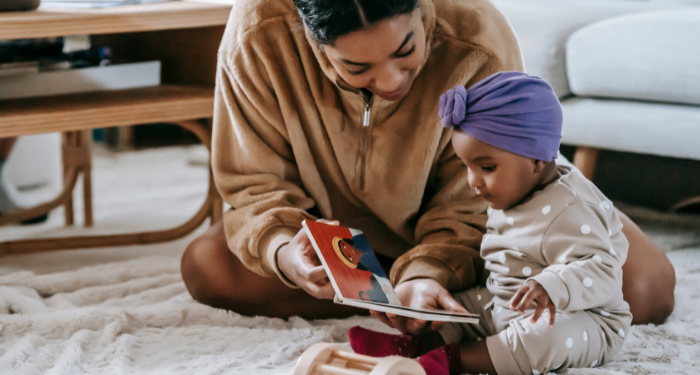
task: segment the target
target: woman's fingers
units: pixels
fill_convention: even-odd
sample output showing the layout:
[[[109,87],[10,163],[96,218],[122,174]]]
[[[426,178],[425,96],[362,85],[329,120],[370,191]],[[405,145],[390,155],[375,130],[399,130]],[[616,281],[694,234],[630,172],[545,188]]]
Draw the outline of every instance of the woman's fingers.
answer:
[[[392,328],[396,328],[389,319],[385,313],[377,311],[371,310],[370,309],[370,314],[376,319],[380,321],[386,325]]]
[[[311,282],[307,282],[304,286],[304,288],[308,293],[316,298],[321,299],[333,299],[335,296],[335,292],[331,284],[329,283],[323,286],[320,286],[316,284]]]
[[[325,268],[322,266],[317,266],[308,271],[307,278],[308,281],[321,285],[324,285],[328,283],[328,281],[326,281],[327,275]]]
[[[408,333],[408,331],[406,325],[406,319],[402,317],[395,314],[393,314],[387,313],[386,315],[391,322],[394,327],[395,328],[403,333]]]
[[[338,226],[340,225],[339,221],[335,220],[320,219],[316,221],[318,222],[330,225]]]
[[[447,290],[443,289],[438,294],[437,302],[442,309],[449,311],[463,313],[470,313],[455,300]]]
[[[444,324],[444,322],[440,322],[434,321],[432,322],[431,323],[429,329],[431,331],[435,331],[441,328]]]
[[[406,318],[407,322],[406,327],[409,334],[416,335],[420,335],[430,330],[431,322],[423,320]]]
[[[424,332],[428,323],[428,322],[421,320],[399,316],[394,314],[387,314],[387,316],[391,321],[394,327],[403,333],[408,334],[416,335]]]

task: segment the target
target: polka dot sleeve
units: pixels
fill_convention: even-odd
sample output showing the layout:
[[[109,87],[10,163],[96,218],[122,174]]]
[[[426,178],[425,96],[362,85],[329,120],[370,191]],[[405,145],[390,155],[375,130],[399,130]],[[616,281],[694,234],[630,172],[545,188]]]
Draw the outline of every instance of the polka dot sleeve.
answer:
[[[548,265],[542,273],[532,278],[543,286],[558,310],[575,311],[603,306],[616,299],[622,299],[622,272],[621,268],[627,254],[628,244],[621,231],[622,226],[614,210],[584,202],[579,202],[568,207],[560,213],[545,232],[542,243],[542,256]]]

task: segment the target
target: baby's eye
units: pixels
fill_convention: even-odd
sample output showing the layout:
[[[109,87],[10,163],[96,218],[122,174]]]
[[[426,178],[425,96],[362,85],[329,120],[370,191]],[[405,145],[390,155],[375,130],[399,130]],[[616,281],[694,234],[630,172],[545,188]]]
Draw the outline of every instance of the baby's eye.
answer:
[[[483,166],[481,167],[483,171],[488,172],[492,172],[494,171],[496,167],[494,166]]]

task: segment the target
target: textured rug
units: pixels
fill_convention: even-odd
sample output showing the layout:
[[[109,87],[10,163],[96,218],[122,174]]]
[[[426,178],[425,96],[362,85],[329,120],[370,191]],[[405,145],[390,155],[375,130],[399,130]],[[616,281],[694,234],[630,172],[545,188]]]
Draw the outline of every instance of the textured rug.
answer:
[[[259,317],[246,317],[201,305],[191,299],[179,275],[179,257],[191,237],[167,244],[105,250],[71,251],[0,258],[0,374],[290,374],[299,356],[311,345],[318,342],[347,342],[347,328],[356,325],[391,332],[374,319],[358,317],[340,320],[309,321],[294,317],[288,321]],[[97,229],[61,228],[61,211],[53,212],[47,225],[29,228],[4,228],[0,230],[0,239],[28,235],[37,236],[79,232],[97,233],[136,228],[144,229],[145,225],[162,227],[183,221],[197,208],[206,189],[206,169],[201,166],[201,149],[162,150],[116,155],[98,155],[95,162],[95,200]],[[664,325],[634,326],[616,360],[598,368],[569,370],[569,374],[700,374],[700,241],[697,226],[662,218],[642,212],[641,217],[653,217],[642,225],[667,251],[678,272],[675,312]]]

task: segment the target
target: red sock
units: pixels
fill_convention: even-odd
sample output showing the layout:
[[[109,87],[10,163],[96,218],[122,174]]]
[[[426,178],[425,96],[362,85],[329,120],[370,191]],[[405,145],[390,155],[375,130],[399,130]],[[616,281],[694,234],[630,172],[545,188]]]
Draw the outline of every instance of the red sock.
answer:
[[[427,375],[457,375],[461,374],[461,363],[460,359],[459,346],[453,343],[433,350],[422,356],[418,360],[419,364],[423,367]]]
[[[400,356],[408,358],[416,358],[433,348],[422,348],[420,337],[402,334],[398,335],[394,335],[368,330],[357,326],[350,329],[348,332],[351,348],[357,353],[379,358],[390,356]]]

